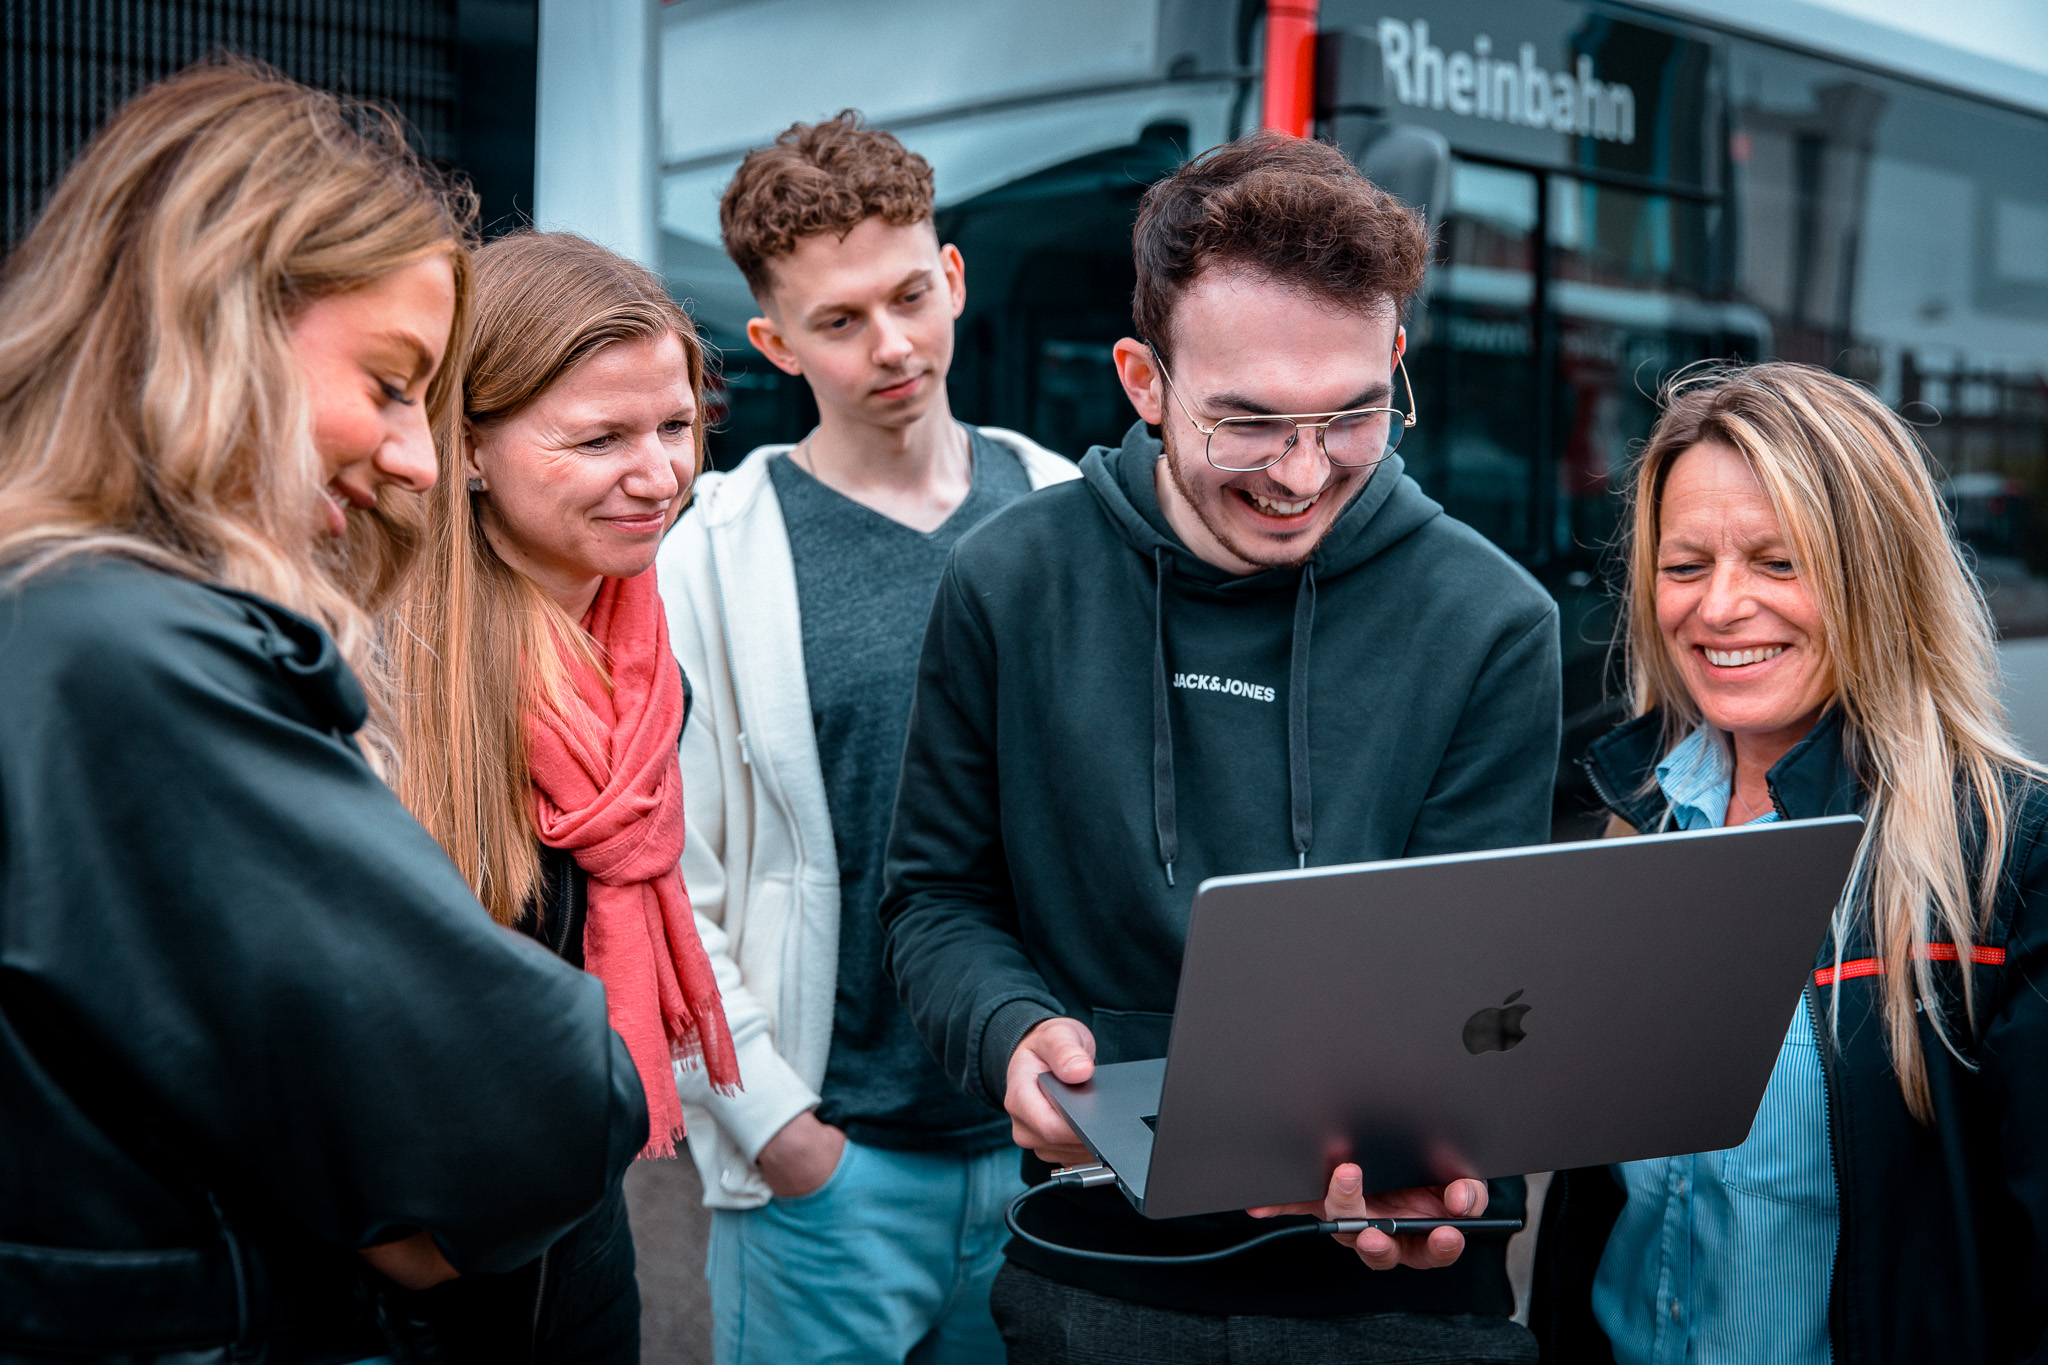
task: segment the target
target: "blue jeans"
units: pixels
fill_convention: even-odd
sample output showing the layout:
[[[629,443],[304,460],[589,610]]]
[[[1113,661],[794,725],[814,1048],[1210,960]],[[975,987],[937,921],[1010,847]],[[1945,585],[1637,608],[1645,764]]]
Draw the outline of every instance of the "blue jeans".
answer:
[[[979,1365],[1004,1360],[1004,1349],[989,1313],[989,1287],[1002,1262],[1004,1204],[1022,1188],[1015,1148],[972,1154],[891,1151],[848,1142],[836,1170],[816,1192],[749,1210],[714,1210],[706,1267],[713,1313],[713,1357],[717,1365]]]

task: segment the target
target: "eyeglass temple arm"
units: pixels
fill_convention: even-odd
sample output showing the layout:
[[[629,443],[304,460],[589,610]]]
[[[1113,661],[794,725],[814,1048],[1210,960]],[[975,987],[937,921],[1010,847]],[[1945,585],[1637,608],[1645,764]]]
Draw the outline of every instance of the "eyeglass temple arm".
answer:
[[[1213,436],[1216,427],[1203,427],[1180,398],[1177,389],[1155,346],[1147,340],[1146,346],[1153,358],[1155,366],[1165,382],[1168,392],[1172,395],[1177,406],[1181,407],[1184,415],[1193,427],[1206,438]]]

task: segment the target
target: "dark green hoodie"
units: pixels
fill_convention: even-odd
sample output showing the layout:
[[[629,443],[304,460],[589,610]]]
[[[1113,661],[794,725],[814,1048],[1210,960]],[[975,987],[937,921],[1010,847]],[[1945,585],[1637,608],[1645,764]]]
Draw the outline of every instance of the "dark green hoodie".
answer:
[[[1161,447],[1135,425],[1118,451],[1097,447],[1082,462],[1084,479],[1029,495],[960,541],[939,588],[922,657],[881,903],[890,969],[918,1028],[958,1085],[1000,1106],[1008,1060],[1025,1033],[1048,1016],[1073,1016],[1093,1028],[1102,1062],[1164,1055],[1192,895],[1203,877],[1536,843],[1546,839],[1561,720],[1557,613],[1548,595],[1504,554],[1434,504],[1390,457],[1355,498],[1305,565],[1237,577],[1197,559],[1172,533],[1156,500],[1152,472]],[[1047,1276],[1126,1298],[1195,1311],[1305,1315],[1371,1311],[1512,1312],[1500,1245],[1476,1246],[1450,1271],[1374,1275],[1334,1241],[1304,1238],[1213,1266],[1151,1270],[1075,1262],[1012,1244],[1009,1255]],[[1174,1251],[1236,1239],[1254,1226],[1241,1215],[1147,1224],[1111,1189],[1043,1199],[1033,1216],[1057,1241]],[[1519,1202],[1519,1181],[1496,1195]]]

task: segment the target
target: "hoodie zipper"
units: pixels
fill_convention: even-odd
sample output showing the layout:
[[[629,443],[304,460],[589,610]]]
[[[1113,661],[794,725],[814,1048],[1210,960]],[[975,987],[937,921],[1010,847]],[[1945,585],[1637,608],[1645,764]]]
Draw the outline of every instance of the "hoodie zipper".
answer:
[[[721,636],[726,652],[728,672],[733,676],[735,719],[737,723],[737,741],[744,765],[753,770],[786,821],[798,846],[798,863],[803,863],[801,828],[778,783],[770,779],[771,767],[761,762],[761,756],[754,751],[740,695],[727,600],[714,546],[709,560],[718,607]],[[706,534],[709,542],[712,529],[707,525]]]

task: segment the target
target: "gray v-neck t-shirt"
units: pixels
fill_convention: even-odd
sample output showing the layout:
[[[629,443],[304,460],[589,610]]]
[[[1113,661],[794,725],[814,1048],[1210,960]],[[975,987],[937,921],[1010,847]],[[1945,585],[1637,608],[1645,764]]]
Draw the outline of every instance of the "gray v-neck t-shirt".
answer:
[[[897,1149],[984,1150],[1009,1142],[1009,1120],[953,1087],[919,1037],[884,970],[879,912],[883,863],[923,639],[939,579],[952,547],[963,535],[1031,490],[1021,461],[1004,447],[968,427],[972,459],[971,492],[946,522],[929,534],[907,527],[827,487],[787,457],[774,460],[769,470],[787,527],[799,602],[805,673],[840,869],[842,902],[833,1037],[817,1115],[864,1145]]]

